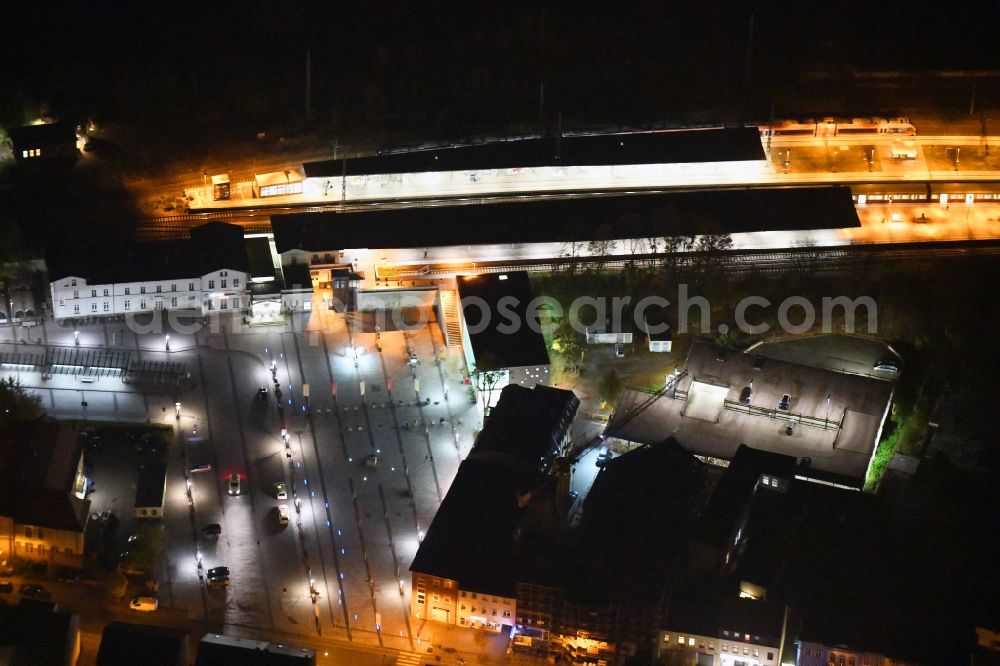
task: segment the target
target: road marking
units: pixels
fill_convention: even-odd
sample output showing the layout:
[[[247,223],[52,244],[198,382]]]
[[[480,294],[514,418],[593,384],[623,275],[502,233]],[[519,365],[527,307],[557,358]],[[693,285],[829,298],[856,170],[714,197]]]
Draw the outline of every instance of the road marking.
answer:
[[[421,663],[422,655],[418,653],[405,651],[400,651],[396,661],[397,666],[417,666]]]

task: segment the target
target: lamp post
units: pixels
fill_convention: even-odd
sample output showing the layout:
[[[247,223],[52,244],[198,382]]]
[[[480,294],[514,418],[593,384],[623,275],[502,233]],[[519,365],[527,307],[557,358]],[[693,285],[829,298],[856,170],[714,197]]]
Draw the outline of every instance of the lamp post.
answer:
[[[832,393],[828,393],[827,400],[827,409],[825,423],[825,428],[828,427],[829,422],[829,418],[831,406],[831,399]]]
[[[165,349],[166,351],[170,351],[170,335],[166,333],[165,338]]]
[[[175,411],[175,419],[178,420],[180,419],[181,401],[180,403],[179,401],[174,403]]]
[[[74,334],[75,344],[77,346],[79,346],[79,332],[78,330],[74,330]]]

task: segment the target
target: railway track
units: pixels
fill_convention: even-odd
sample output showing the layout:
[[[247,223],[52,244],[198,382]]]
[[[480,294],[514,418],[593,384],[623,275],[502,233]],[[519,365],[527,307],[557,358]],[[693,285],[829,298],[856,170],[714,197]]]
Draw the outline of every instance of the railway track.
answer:
[[[714,254],[695,252],[678,254],[632,255],[626,258],[589,257],[557,258],[548,260],[478,261],[472,264],[449,264],[436,267],[432,264],[397,265],[378,272],[378,277],[393,279],[431,279],[451,277],[456,274],[500,273],[514,271],[545,272],[565,272],[571,268],[597,264],[604,269],[623,269],[629,265],[661,265],[673,260],[679,267],[693,267],[700,262],[720,260],[730,274],[767,273],[782,273],[791,271],[824,272],[844,271],[861,266],[870,266],[871,262],[886,262],[991,256],[1000,256],[1000,241],[948,241],[928,243],[911,243],[887,245],[852,245],[828,248],[796,248],[785,250],[743,250]]]

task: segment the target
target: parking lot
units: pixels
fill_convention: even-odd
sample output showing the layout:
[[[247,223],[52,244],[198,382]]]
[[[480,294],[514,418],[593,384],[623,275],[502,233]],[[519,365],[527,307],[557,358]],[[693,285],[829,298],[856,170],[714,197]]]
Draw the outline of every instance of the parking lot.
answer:
[[[413,330],[378,329],[331,312],[318,312],[294,326],[234,330],[236,322],[193,335],[172,334],[168,353],[159,334],[123,338],[143,358],[183,363],[191,375],[189,386],[135,387],[109,376],[85,385],[75,376],[58,376],[45,383],[30,378],[24,383],[41,388],[45,406],[57,417],[158,423],[170,426],[175,439],[167,454],[164,567],[158,572],[161,606],[185,610],[193,620],[339,638],[422,652],[421,627],[409,624],[409,564],[481,423],[481,408],[469,402],[459,349],[446,349],[436,322],[425,323]],[[133,497],[114,491],[102,474],[133,484],[135,470],[119,469],[125,462],[105,465],[93,497],[95,511],[108,508],[121,517],[131,512]],[[232,570],[228,586],[207,586],[207,570],[222,564]],[[103,345],[107,327],[80,330],[81,345]],[[70,330],[49,328],[48,343],[76,346]],[[213,522],[222,526],[218,537],[203,536],[199,529]],[[235,473],[240,477],[240,492],[230,496],[228,479]],[[278,523],[278,505],[289,506],[289,524]],[[277,500],[275,483],[284,482],[289,499]],[[198,465],[211,468],[188,472]]]

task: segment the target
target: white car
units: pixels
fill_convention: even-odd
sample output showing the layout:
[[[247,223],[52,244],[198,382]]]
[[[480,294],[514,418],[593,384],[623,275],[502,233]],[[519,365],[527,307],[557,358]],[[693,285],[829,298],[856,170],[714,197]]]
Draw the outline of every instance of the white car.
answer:
[[[240,495],[240,476],[236,473],[232,473],[229,478],[229,495]]]
[[[130,603],[130,608],[137,611],[148,612],[156,611],[158,608],[158,598],[147,596],[134,597]]]
[[[280,525],[287,525],[289,522],[289,508],[287,504],[281,504],[277,506],[278,512],[278,521]]]
[[[276,498],[279,500],[287,500],[287,493],[286,486],[284,482],[279,482],[275,484],[276,494]]]

